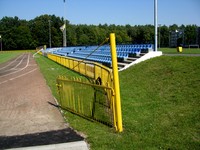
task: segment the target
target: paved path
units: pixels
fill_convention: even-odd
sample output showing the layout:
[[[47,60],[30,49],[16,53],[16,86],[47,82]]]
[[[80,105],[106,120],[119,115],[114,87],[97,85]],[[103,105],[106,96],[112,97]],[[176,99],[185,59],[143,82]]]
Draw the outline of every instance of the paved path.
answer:
[[[30,53],[25,53],[6,63],[0,64],[0,149],[9,148],[13,148],[26,146],[41,145],[63,143],[67,142],[83,140],[83,138],[77,134],[71,129],[67,125],[64,121],[62,116],[57,108],[49,104],[50,103],[55,104],[55,101],[38,67]],[[42,137],[43,140],[34,141],[34,139],[41,139]],[[56,136],[61,138],[56,140]],[[24,146],[23,142],[27,143]],[[58,141],[62,139],[61,143]]]

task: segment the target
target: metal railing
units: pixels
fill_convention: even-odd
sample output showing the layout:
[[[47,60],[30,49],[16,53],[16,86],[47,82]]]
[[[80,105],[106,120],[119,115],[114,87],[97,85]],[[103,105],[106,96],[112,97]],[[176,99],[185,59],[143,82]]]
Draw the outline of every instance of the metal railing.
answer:
[[[67,78],[63,76],[59,76],[57,79],[57,85],[60,97],[59,101],[60,107],[76,114],[85,118],[97,121],[110,126],[115,126],[114,121],[115,120],[113,112],[114,101],[113,99],[112,88],[96,84],[90,82],[86,79],[82,78]]]
[[[122,132],[122,123],[121,106],[119,86],[117,59],[116,51],[115,36],[114,34],[110,34],[111,47],[112,61],[113,71],[109,68],[98,63],[76,59],[69,57],[62,56],[49,53],[47,55],[48,58],[58,63],[91,79],[92,80],[85,80],[78,78],[73,78],[69,79],[64,76],[59,76],[57,79],[57,84],[58,90],[60,97],[59,103],[61,107],[86,118],[98,121],[115,127],[118,132]]]

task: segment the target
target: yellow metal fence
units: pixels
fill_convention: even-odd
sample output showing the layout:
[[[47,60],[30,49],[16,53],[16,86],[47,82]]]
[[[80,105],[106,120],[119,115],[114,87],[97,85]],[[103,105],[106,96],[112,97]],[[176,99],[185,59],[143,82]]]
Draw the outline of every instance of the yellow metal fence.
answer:
[[[79,115],[101,122],[105,124],[110,125],[116,127],[115,115],[114,105],[114,99],[113,94],[114,96],[113,85],[113,79],[112,70],[102,65],[97,63],[89,62],[62,56],[51,54],[47,54],[48,58],[60,64],[81,74],[85,76],[90,78],[92,80],[85,80],[82,78],[68,78],[64,76],[59,76],[57,79],[57,85],[60,97],[59,103],[61,107]]]
[[[94,120],[105,124],[111,126],[115,126],[113,120],[114,120],[113,107],[113,98],[108,96],[112,94],[112,89],[108,87],[95,84],[91,83],[86,79],[80,78],[67,78],[63,76],[59,76],[57,79],[57,85],[60,97],[59,102],[59,103],[62,108],[72,112],[88,119]]]
[[[120,97],[119,84],[117,64],[116,49],[115,41],[115,37],[112,33],[110,36],[111,44],[112,62],[113,70],[98,63],[87,61],[51,54],[51,53],[47,54],[47,57],[52,60],[91,79],[92,80],[86,80],[75,78],[70,79],[60,75],[57,79],[57,85],[60,97],[59,104],[60,102],[61,107],[79,115],[83,116],[87,118],[101,122],[115,127],[118,132],[122,132],[122,125],[121,106]]]
[[[99,84],[110,87],[113,87],[113,76],[112,71],[111,69],[100,64],[94,62],[84,61],[81,60],[68,57],[65,57],[57,55],[52,54],[48,54],[48,58],[62,65],[79,73],[92,79],[96,80],[100,80],[100,82]]]

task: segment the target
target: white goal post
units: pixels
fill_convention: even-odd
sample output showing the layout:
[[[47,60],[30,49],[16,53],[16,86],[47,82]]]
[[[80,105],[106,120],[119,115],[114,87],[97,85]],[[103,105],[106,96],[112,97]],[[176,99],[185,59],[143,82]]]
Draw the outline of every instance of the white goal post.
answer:
[[[195,47],[199,49],[199,45],[197,44],[192,44],[190,45],[189,46],[189,50],[191,48],[195,48]]]

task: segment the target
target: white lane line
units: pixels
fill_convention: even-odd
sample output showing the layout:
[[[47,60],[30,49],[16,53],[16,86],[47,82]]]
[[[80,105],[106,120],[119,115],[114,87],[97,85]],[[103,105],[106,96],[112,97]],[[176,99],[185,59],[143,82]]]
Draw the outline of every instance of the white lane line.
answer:
[[[30,64],[27,66],[36,66],[38,64]]]
[[[7,83],[5,82],[11,81],[24,76],[33,72],[37,70],[37,68],[34,69],[30,71],[20,75],[13,78],[11,78],[2,82],[0,82],[0,84]]]
[[[10,70],[15,69],[21,64],[24,59],[25,55],[16,66],[10,69]]]
[[[13,78],[9,79],[11,81],[26,75],[35,71],[36,70],[38,69],[36,68],[30,71],[25,73]]]
[[[8,80],[4,80],[6,81],[0,82],[0,84],[2,84],[8,82]]]
[[[17,69],[16,69],[22,62],[24,60],[25,54],[23,57],[17,65],[7,70],[2,71],[1,73],[3,73],[4,71],[4,73],[9,71],[12,70],[19,70]]]
[[[4,77],[18,72],[23,70],[27,68],[29,63],[30,55],[28,55],[27,63],[26,66],[16,71],[12,72],[11,73],[0,76],[0,77]]]
[[[24,54],[19,56],[14,60],[10,62],[10,63],[5,66],[1,68],[0,69],[1,70],[9,66],[16,61],[19,57],[24,56]]]

